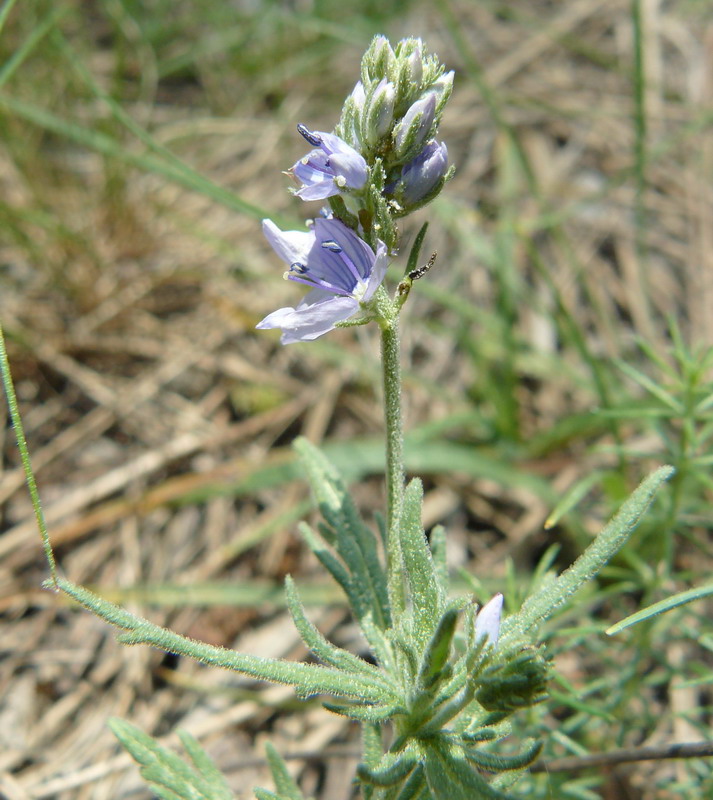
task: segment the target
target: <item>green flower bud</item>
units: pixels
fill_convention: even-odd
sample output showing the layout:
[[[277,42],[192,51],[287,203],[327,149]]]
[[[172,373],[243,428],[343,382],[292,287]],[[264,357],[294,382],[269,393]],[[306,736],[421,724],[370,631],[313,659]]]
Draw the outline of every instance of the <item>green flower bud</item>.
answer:
[[[549,667],[542,655],[536,648],[529,646],[506,660],[498,660],[486,668],[478,677],[479,686],[474,695],[479,704],[488,711],[507,713],[534,705],[545,699]]]
[[[362,82],[365,86],[369,86],[372,81],[378,81],[388,76],[394,67],[396,58],[393,50],[387,38],[382,35],[375,36],[363,57],[361,66]]]
[[[429,136],[435,117],[437,98],[435,92],[429,92],[411,105],[401,121],[393,131],[395,157],[403,162],[408,160],[419,152],[423,143]]]
[[[375,88],[368,103],[362,127],[366,144],[375,145],[389,134],[393,123],[395,96],[395,86],[383,78]]]

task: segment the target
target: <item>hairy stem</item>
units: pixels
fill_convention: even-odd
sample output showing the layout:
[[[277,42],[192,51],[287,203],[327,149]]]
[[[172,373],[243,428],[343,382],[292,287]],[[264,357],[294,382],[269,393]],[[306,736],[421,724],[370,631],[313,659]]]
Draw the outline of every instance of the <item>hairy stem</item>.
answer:
[[[387,556],[388,578],[392,611],[397,614],[405,610],[404,573],[401,554],[400,531],[404,492],[403,432],[401,401],[400,339],[398,325],[398,316],[394,315],[387,323],[382,325],[381,340],[386,432],[386,482],[388,503],[387,524]]]

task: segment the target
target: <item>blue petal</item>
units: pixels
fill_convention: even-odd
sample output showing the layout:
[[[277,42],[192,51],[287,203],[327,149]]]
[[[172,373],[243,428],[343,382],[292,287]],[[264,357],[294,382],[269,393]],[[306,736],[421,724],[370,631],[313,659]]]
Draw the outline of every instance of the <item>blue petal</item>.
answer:
[[[256,327],[260,329],[282,328],[283,333],[281,339],[281,344],[287,344],[313,340],[334,329],[336,323],[346,320],[355,314],[359,306],[358,301],[352,297],[333,296],[318,289],[308,294],[296,308],[286,307],[273,312],[263,319]]]
[[[289,265],[296,263],[306,263],[307,259],[315,241],[314,231],[281,231],[272,220],[266,219],[262,221],[263,233],[278,256]]]
[[[314,252],[320,247],[321,242],[333,240],[341,247],[345,254],[355,265],[362,279],[367,279],[371,274],[375,259],[375,255],[370,246],[359,237],[353,230],[337,219],[324,219],[318,218],[315,222],[314,230],[316,239]],[[319,254],[315,252],[317,258],[324,258],[324,250]]]
[[[478,613],[475,622],[475,636],[476,642],[482,638],[488,638],[491,645],[496,648],[498,642],[502,609],[503,605],[503,594],[496,594]]]

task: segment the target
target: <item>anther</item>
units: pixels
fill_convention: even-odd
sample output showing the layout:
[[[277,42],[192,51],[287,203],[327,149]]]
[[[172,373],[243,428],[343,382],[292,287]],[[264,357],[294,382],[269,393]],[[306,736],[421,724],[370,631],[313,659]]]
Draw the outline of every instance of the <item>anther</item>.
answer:
[[[321,137],[316,134],[311,132],[307,127],[302,124],[298,124],[297,127],[298,132],[311,144],[316,147],[320,146],[322,142]]]

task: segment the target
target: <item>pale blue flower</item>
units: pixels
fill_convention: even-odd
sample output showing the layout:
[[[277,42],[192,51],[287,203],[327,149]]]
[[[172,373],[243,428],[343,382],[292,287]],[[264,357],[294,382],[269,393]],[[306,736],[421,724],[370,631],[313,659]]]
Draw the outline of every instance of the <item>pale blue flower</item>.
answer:
[[[294,193],[304,200],[322,200],[342,192],[346,189],[359,190],[365,185],[368,175],[367,162],[358,152],[336,135],[318,131],[309,131],[304,125],[298,125],[298,131],[306,140],[316,148],[301,159],[292,167],[291,172],[302,183],[302,187]]]
[[[351,229],[336,219],[317,218],[312,229],[306,232],[282,231],[270,220],[263,220],[264,234],[279,257],[288,264],[289,269],[285,274],[285,278],[313,287],[296,308],[289,307],[278,309],[267,316],[256,326],[260,329],[282,328],[281,344],[313,340],[333,329],[337,323],[347,320],[359,311],[361,304],[369,301],[383,281],[388,264],[386,246],[380,241],[376,252]]]
[[[501,618],[503,603],[503,595],[498,593],[486,604],[479,611],[476,617],[475,624],[475,638],[476,642],[485,637],[493,647],[497,647],[499,636]]]

